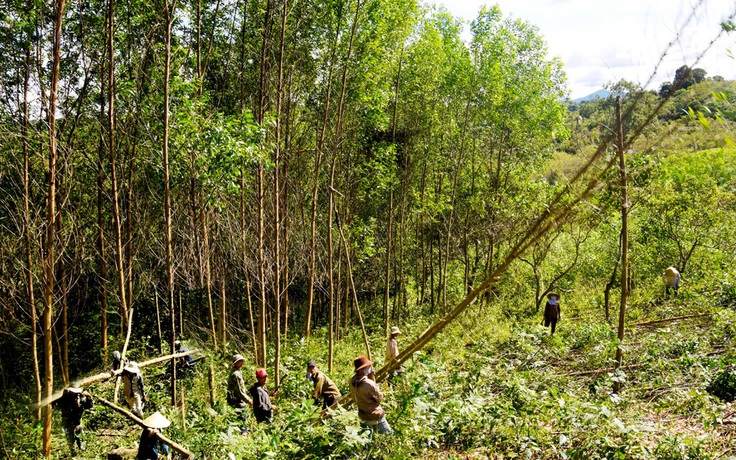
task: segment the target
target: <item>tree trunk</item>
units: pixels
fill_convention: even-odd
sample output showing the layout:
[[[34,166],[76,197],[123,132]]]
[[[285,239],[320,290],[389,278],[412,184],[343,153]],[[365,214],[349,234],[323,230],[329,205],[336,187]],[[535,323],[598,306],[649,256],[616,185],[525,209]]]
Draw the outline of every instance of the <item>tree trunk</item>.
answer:
[[[28,134],[29,120],[29,101],[28,96],[29,88],[31,57],[30,46],[26,51],[26,58],[24,70],[23,103],[23,113],[22,136],[24,165],[23,174],[24,235],[26,255],[26,284],[30,315],[31,349],[33,360],[33,371],[36,393],[36,403],[40,402],[42,398],[42,389],[38,356],[38,338],[37,334],[38,322],[35,299],[33,272],[33,249],[30,229],[31,225],[30,204],[30,155]],[[41,413],[40,408],[35,410],[35,420],[41,420]]]
[[[217,334],[216,330],[214,314],[214,307],[212,297],[212,281],[209,242],[209,224],[208,213],[204,212],[205,204],[201,191],[200,198],[199,211],[202,237],[203,241],[204,261],[204,270],[206,286],[205,286],[207,298],[208,311],[210,324],[210,332],[212,335],[214,349],[217,350],[218,346]]]
[[[164,172],[164,209],[166,256],[168,302],[170,314],[170,326],[171,332],[170,343],[171,353],[175,348],[174,343],[176,339],[174,301],[174,272],[173,257],[171,200],[169,154],[170,84],[171,60],[171,43],[173,22],[175,17],[176,0],[173,0],[171,4],[166,0],[165,6],[166,22],[165,53],[164,98],[163,166]],[[177,402],[176,387],[176,360],[172,359],[170,364],[172,377],[171,386],[171,405],[175,407]]]
[[[101,324],[101,347],[103,351],[103,365],[107,367],[108,359],[108,347],[107,288],[108,270],[106,258],[104,233],[105,225],[105,220],[103,203],[104,201],[104,147],[105,139],[104,126],[105,112],[104,65],[100,77],[101,81],[100,98],[100,135],[98,153],[97,178],[97,215],[98,237],[98,265],[100,274],[99,279],[99,293]]]
[[[628,201],[627,176],[624,147],[623,130],[621,116],[621,103],[620,96],[617,96],[616,102],[616,110],[617,124],[619,165],[621,177],[621,190],[622,196],[621,215],[622,219],[621,242],[621,295],[619,315],[618,334],[618,342],[616,354],[616,362],[615,369],[618,370],[622,365],[623,355],[622,344],[625,332],[625,320],[628,290]],[[614,393],[618,394],[621,388],[619,380],[614,383]]]
[[[114,59],[114,0],[109,0],[108,17],[108,62],[109,66],[108,73],[108,147],[110,161],[113,215],[115,238],[115,257],[118,274],[118,284],[120,299],[121,337],[126,329],[127,323],[129,306],[127,296],[127,288],[123,258],[122,226],[120,213],[115,146],[115,108],[114,104],[115,98]]]
[[[328,330],[329,349],[328,366],[328,371],[333,372],[334,348],[334,297],[335,293],[333,267],[334,261],[334,251],[332,234],[334,205],[334,175],[336,163],[336,156],[333,154],[330,170],[330,178],[328,206],[328,213],[329,211],[327,232],[328,240],[328,269],[329,291]]]
[[[52,58],[51,89],[50,93],[48,114],[49,132],[49,156],[47,182],[47,217],[43,266],[44,270],[44,285],[43,294],[44,300],[43,323],[44,345],[44,397],[51,397],[53,390],[53,370],[52,329],[55,262],[56,194],[57,146],[56,131],[56,117],[60,64],[62,25],[63,16],[66,3],[65,0],[56,0],[53,49]],[[51,406],[45,406],[43,413],[43,436],[42,455],[50,459],[51,451]]]

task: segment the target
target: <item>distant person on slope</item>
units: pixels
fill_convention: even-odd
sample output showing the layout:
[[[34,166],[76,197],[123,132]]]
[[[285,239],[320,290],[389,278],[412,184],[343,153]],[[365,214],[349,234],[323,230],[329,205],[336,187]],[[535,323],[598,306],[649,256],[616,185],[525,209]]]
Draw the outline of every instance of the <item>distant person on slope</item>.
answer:
[[[388,365],[395,361],[399,354],[397,338],[402,333],[397,326],[393,326],[390,331],[389,338],[387,343],[386,358],[386,365]],[[405,372],[405,368],[400,365],[392,370],[387,378],[390,384],[392,379],[401,373]]]
[[[385,413],[380,404],[384,397],[375,381],[375,372],[372,366],[373,363],[364,356],[360,356],[354,360],[355,373],[350,381],[350,384],[355,403],[358,408],[358,415],[365,432],[366,430],[371,438],[375,428],[380,434],[392,434],[393,432],[385,417]]]
[[[323,372],[318,369],[315,361],[309,361],[307,364],[307,379],[313,383],[314,388],[312,396],[317,406],[322,398],[322,409],[334,406],[341,397],[341,393],[333,381]]]
[[[548,294],[548,300],[545,307],[544,316],[544,326],[548,328],[551,324],[551,336],[555,333],[557,323],[561,317],[561,312],[559,300],[559,294],[553,292]]]

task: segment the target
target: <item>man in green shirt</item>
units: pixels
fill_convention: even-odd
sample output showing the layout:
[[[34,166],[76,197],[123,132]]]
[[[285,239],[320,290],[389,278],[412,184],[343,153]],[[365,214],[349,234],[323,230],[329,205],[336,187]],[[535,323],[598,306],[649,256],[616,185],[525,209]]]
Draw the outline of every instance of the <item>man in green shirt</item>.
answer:
[[[228,389],[227,398],[228,404],[234,408],[236,412],[242,420],[242,425],[241,434],[248,434],[247,423],[247,406],[253,404],[252,399],[248,396],[241,369],[246,359],[240,353],[233,356],[233,369],[228,380]]]
[[[321,397],[323,401],[322,406],[323,409],[334,406],[341,396],[341,393],[333,381],[323,372],[318,369],[315,361],[309,361],[307,364],[307,379],[314,383],[314,390],[312,395],[315,401],[315,405],[318,405]]]

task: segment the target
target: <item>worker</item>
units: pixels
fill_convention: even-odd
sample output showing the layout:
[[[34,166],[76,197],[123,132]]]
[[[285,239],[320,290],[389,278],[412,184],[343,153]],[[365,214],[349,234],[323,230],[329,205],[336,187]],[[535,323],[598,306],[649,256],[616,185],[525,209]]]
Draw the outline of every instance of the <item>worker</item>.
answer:
[[[314,387],[312,395],[315,405],[319,405],[320,399],[322,400],[322,409],[333,407],[340,398],[341,394],[334,382],[323,372],[318,369],[315,361],[309,361],[307,364],[307,379],[313,383]]]
[[[143,408],[147,400],[145,393],[143,378],[135,360],[127,363],[123,369],[122,377],[124,388],[124,395],[133,413],[143,419]]]
[[[142,421],[145,427],[141,435],[136,460],[157,460],[159,456],[168,457],[169,447],[155,434],[170,426],[171,422],[159,412],[156,412]]]
[[[273,413],[276,408],[270,401],[270,395],[266,386],[268,375],[267,371],[263,368],[259,368],[256,372],[256,377],[257,381],[249,390],[252,400],[254,415],[258,423],[262,423],[271,424],[273,419]]]
[[[350,385],[356,406],[358,407],[358,415],[363,429],[372,437],[374,429],[377,429],[380,434],[392,434],[393,432],[385,417],[385,412],[380,404],[384,397],[375,381],[375,372],[372,366],[373,363],[364,356],[360,356],[354,360],[355,372],[350,381]]]
[[[544,324],[545,328],[551,326],[551,335],[554,335],[556,328],[556,323],[560,320],[561,316],[561,311],[559,301],[559,294],[552,292],[548,294],[548,300],[545,306],[544,317]]]
[[[399,356],[398,343],[397,339],[401,332],[397,326],[393,326],[390,331],[390,332],[387,344],[386,355],[386,365],[396,362],[396,358]],[[392,379],[405,371],[405,367],[399,365],[392,369],[388,377],[389,384],[392,380]]]
[[[84,411],[91,408],[93,404],[92,398],[90,394],[80,388],[74,387],[70,387],[63,390],[62,395],[55,404],[61,410],[62,422],[63,426],[73,457],[75,445],[79,451],[85,451],[85,445],[82,439],[83,429],[83,424],[82,419]]]
[[[228,382],[228,387],[227,400],[229,405],[233,407],[236,413],[242,421],[241,434],[245,436],[248,432],[247,425],[247,405],[253,405],[252,399],[248,396],[241,370],[246,359],[241,354],[235,354],[233,357],[232,370]]]

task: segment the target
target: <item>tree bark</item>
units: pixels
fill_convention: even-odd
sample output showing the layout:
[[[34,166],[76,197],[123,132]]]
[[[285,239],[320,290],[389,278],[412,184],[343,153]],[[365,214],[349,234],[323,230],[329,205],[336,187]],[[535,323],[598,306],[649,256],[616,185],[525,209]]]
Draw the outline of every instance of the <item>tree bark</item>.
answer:
[[[54,281],[55,268],[56,212],[56,181],[57,159],[56,117],[61,54],[62,23],[66,0],[56,0],[55,5],[54,42],[53,42],[51,84],[49,102],[48,116],[49,130],[49,148],[47,186],[47,216],[43,266],[44,270],[44,283],[43,296],[44,300],[43,323],[44,345],[44,391],[45,397],[51,397],[53,390],[53,365],[52,332]],[[42,455],[50,459],[51,451],[51,406],[46,406],[43,412],[43,436]]]
[[[626,167],[624,147],[623,129],[621,117],[621,103],[620,96],[617,96],[616,103],[617,132],[619,165],[621,180],[621,191],[622,195],[621,214],[622,221],[621,238],[621,295],[619,315],[618,334],[618,343],[616,353],[616,360],[615,369],[617,370],[622,366],[623,356],[622,344],[625,334],[625,320],[628,290],[628,205],[627,174]],[[619,380],[614,383],[614,393],[618,394],[621,388]]]
[[[172,354],[175,347],[174,343],[176,339],[174,301],[174,277],[173,256],[171,202],[169,154],[169,125],[170,115],[169,111],[170,101],[171,44],[172,30],[177,0],[173,0],[171,4],[166,0],[165,4],[166,24],[165,51],[164,98],[163,156],[164,182],[164,213],[166,258],[168,302],[170,314],[170,328],[171,332],[170,347]],[[171,405],[175,407],[177,402],[176,387],[176,360],[172,358],[170,365],[172,378],[171,385]]]
[[[33,274],[33,248],[31,236],[30,193],[30,154],[28,134],[29,120],[29,98],[28,100],[31,61],[30,46],[26,51],[26,58],[24,70],[23,103],[22,146],[24,162],[23,173],[23,191],[24,235],[26,255],[26,285],[29,305],[30,317],[31,346],[34,380],[36,392],[36,403],[40,402],[42,398],[42,389],[38,356],[38,337],[37,333],[38,325]],[[41,421],[41,413],[38,408],[35,412],[35,418]]]

